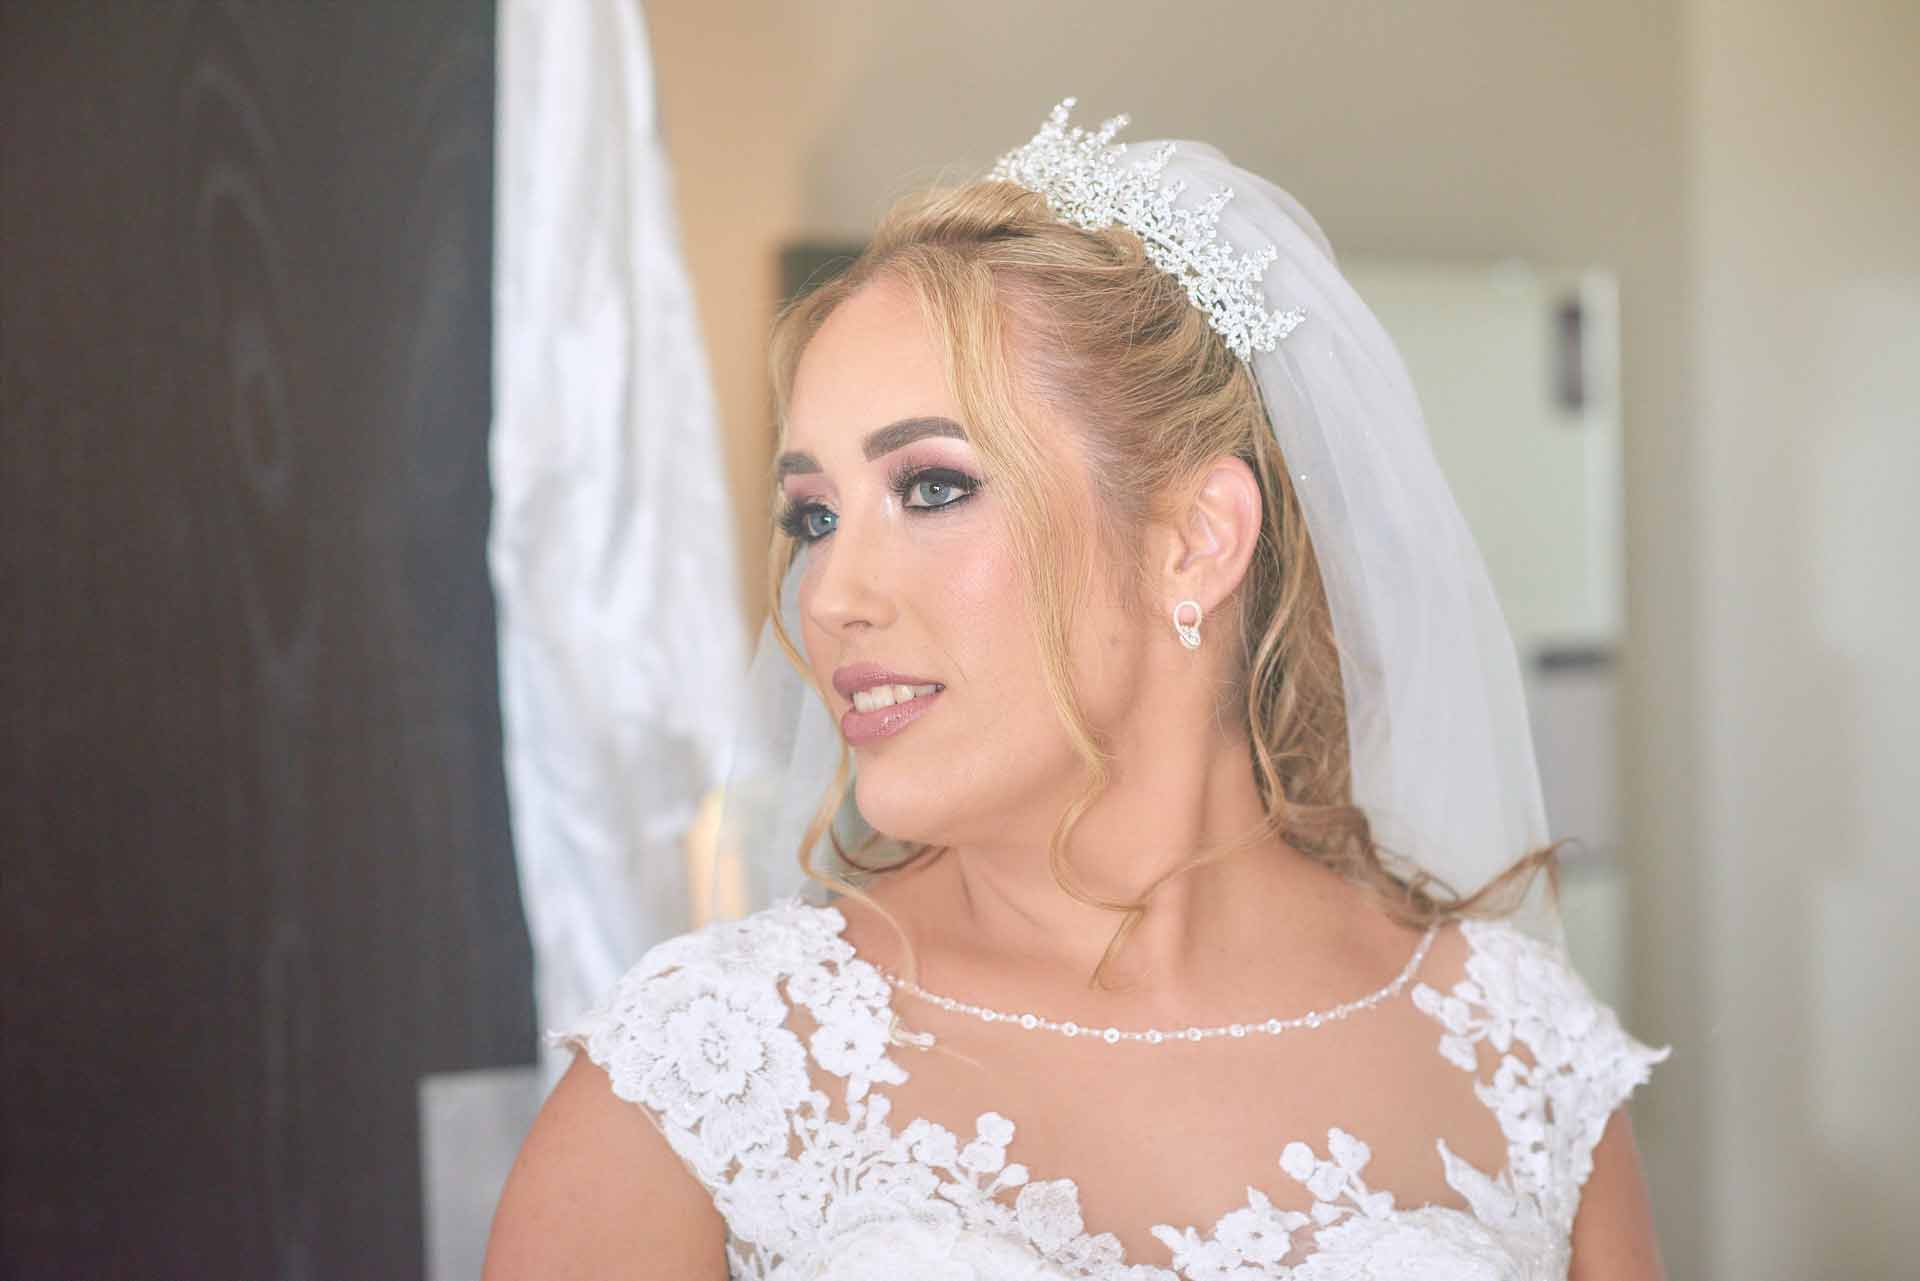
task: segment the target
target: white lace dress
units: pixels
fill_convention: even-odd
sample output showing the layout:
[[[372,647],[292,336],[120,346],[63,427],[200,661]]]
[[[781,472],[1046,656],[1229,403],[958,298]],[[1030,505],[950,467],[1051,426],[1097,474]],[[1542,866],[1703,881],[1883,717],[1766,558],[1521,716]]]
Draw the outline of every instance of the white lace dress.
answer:
[[[1086,1232],[1075,1178],[1025,1166],[1014,1120],[986,1110],[964,1134],[923,1118],[896,1117],[889,1087],[905,1085],[913,1051],[889,1040],[891,987],[849,944],[839,910],[792,901],[656,945],[602,1004],[552,1040],[579,1047],[608,1073],[615,1093],[642,1108],[712,1197],[728,1229],[727,1254],[733,1278],[946,1281],[1200,1281],[1409,1279],[1547,1281],[1567,1275],[1570,1232],[1593,1149],[1610,1115],[1666,1054],[1635,1042],[1552,949],[1503,924],[1463,922],[1466,962],[1446,991],[1417,980],[1402,996],[1430,1020],[1435,1053],[1464,1074],[1505,1138],[1506,1166],[1490,1174],[1463,1159],[1438,1135],[1431,1142],[1458,1205],[1402,1205],[1369,1178],[1370,1145],[1338,1126],[1282,1144],[1270,1168],[1270,1182],[1207,1228],[1153,1226],[1164,1259],[1128,1258],[1114,1234]]]

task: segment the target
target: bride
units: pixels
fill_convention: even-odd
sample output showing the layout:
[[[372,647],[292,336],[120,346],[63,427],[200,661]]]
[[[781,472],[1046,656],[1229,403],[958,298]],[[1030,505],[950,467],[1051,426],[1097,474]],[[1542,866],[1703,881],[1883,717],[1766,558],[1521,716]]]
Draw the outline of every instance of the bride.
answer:
[[[581,1051],[526,1138],[492,1228],[488,1278],[835,1278],[839,1279],[1654,1278],[1662,1275],[1624,1100],[1663,1055],[1630,1038],[1571,970],[1560,946],[1545,825],[1512,644],[1478,555],[1435,464],[1404,368],[1304,208],[1204,143],[1116,145],[1121,116],[1092,132],[1067,127],[1069,100],[984,179],[902,201],[854,267],[783,312],[773,343],[781,438],[774,611],[757,669],[808,695],[765,711],[837,720],[823,747],[770,740],[799,828],[760,825],[750,853],[772,871],[801,857],[807,893],[767,893],[754,911],[659,944],[563,1040]],[[843,838],[848,792],[865,839]]]

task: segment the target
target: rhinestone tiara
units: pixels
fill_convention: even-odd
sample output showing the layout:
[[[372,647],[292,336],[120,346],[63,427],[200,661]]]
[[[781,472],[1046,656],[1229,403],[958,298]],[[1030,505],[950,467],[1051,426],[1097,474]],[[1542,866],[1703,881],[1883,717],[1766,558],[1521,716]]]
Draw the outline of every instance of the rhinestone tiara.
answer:
[[[1112,140],[1131,120],[1125,113],[1108,119],[1093,133],[1067,123],[1076,98],[1062,99],[1030,141],[998,159],[987,179],[1012,182],[1043,196],[1058,219],[1091,231],[1119,224],[1139,235],[1149,260],[1179,280],[1192,301],[1241,360],[1250,362],[1253,351],[1271,352],[1306,318],[1302,310],[1271,311],[1264,305],[1263,272],[1278,256],[1274,245],[1264,244],[1255,253],[1238,255],[1215,234],[1220,212],[1234,194],[1230,187],[1218,188],[1196,208],[1176,209],[1173,204],[1188,186],[1183,179],[1163,186],[1159,180],[1177,144],[1165,141],[1145,160],[1122,164],[1127,145]]]

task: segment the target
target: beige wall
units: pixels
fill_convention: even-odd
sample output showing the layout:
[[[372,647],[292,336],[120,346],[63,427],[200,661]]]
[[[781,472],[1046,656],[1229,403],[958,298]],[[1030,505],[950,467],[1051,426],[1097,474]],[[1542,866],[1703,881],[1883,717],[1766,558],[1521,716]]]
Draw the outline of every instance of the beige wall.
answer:
[[[1914,320],[1913,158],[1920,101],[1897,74],[1920,46],[1911,0],[1756,10],[1732,0],[1637,0],[1547,5],[1511,0],[1269,0],[1165,6],[1134,0],[972,4],[657,0],[649,5],[664,116],[741,507],[750,600],[762,592],[768,426],[762,346],[780,241],[804,233],[860,235],[894,193],[947,167],[963,174],[1026,137],[1056,97],[1077,93],[1085,116],[1131,111],[1137,136],[1202,136],[1299,195],[1344,253],[1523,258],[1615,269],[1622,288],[1628,602],[1623,770],[1636,947],[1642,959],[1626,1018],[1639,1034],[1679,1047],[1635,1113],[1674,1276],[1861,1276],[1920,1216],[1892,1217],[1901,1189],[1873,1178],[1913,1156],[1914,1123],[1877,1121],[1872,1104],[1906,1068],[1868,1052],[1887,1037],[1862,1020],[1898,1018],[1865,937],[1837,923],[1857,912],[1887,939],[1894,907],[1915,891],[1913,821],[1895,793],[1919,733],[1912,670],[1898,658],[1920,618],[1887,591],[1920,538],[1893,505],[1916,468],[1911,404]],[[1882,1242],[1845,1255],[1829,1238],[1862,1222]]]
[[[1911,922],[1920,887],[1920,828],[1913,795],[1920,780],[1920,505],[1920,229],[1919,5],[1910,0],[1848,0],[1811,6],[1789,0],[1703,0],[1690,11],[1689,110],[1696,145],[1689,190],[1697,276],[1694,453],[1701,593],[1695,605],[1699,667],[1701,828],[1710,1004],[1713,1259],[1719,1276],[1892,1277],[1920,1273],[1919,938]]]

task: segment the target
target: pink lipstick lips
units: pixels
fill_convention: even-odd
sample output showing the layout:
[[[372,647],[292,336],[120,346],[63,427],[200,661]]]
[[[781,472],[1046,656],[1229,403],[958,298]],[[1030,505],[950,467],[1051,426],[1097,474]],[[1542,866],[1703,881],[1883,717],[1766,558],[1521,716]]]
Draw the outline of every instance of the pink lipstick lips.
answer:
[[[844,712],[839,723],[849,744],[855,748],[898,733],[926,712],[945,686],[927,678],[897,673],[867,662],[838,668],[832,677],[835,690],[855,704]]]

